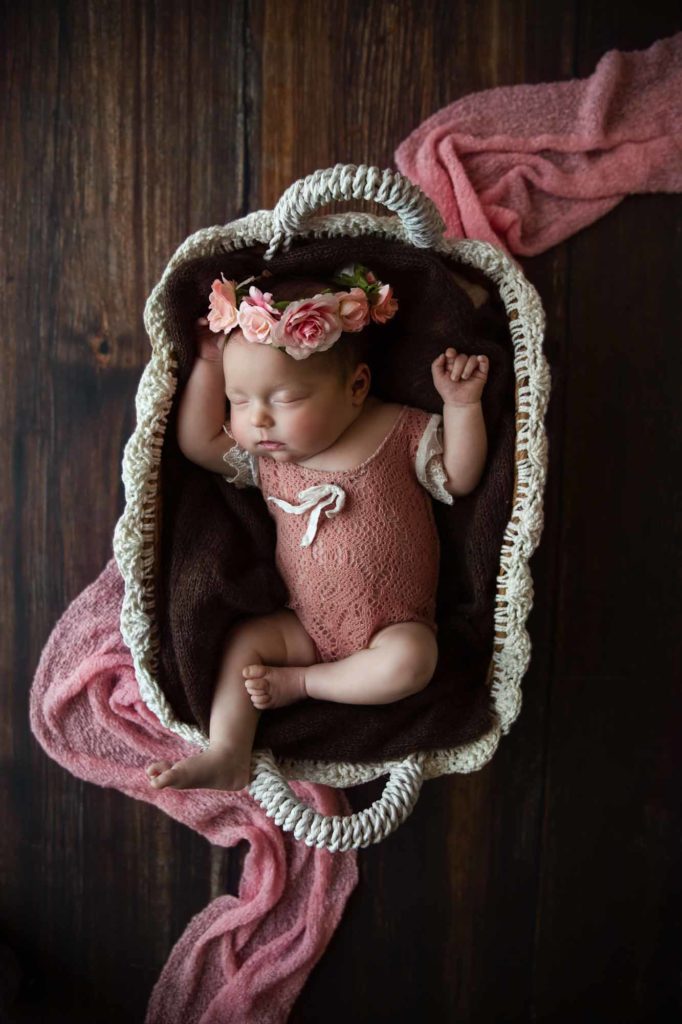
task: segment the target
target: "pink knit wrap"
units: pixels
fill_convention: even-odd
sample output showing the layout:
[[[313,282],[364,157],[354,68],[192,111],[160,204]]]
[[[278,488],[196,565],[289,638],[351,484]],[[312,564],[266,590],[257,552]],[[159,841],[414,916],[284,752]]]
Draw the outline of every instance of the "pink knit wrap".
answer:
[[[152,993],[145,1024],[281,1024],[286,1021],[297,996],[335,930],[358,879],[356,852],[334,853],[310,848],[280,830],[245,791],[152,789],[143,769],[152,759],[165,758],[174,761],[197,751],[161,725],[140,697],[130,653],[118,630],[124,583],[112,558],[97,579],[76,597],[55,626],[42,653],[30,694],[30,723],[34,735],[49,756],[77,777],[150,803],[219,846],[232,847],[245,838],[250,843],[237,896],[222,895],[194,917],[174,947]],[[342,792],[321,785],[293,782],[293,789],[323,814],[348,814],[350,808]]]
[[[544,251],[605,215],[629,193],[678,192],[682,187],[682,32],[636,52],[607,51],[588,78],[548,83],[505,86],[467,95],[444,107],[420,124],[398,147],[394,156],[398,169],[433,198],[445,221],[448,236],[482,239],[501,246],[510,252],[531,256]]]

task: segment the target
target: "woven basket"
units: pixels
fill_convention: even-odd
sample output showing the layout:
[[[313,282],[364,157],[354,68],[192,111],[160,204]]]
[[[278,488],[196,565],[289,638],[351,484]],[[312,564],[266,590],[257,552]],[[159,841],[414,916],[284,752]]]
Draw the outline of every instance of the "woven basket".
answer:
[[[530,660],[530,640],[524,624],[532,606],[533,588],[528,562],[538,544],[543,524],[543,498],[547,464],[547,439],[543,423],[550,390],[550,372],[542,351],[545,316],[537,293],[508,255],[487,242],[443,239],[444,223],[430,198],[398,172],[371,167],[340,164],[295,181],[284,193],[273,210],[259,210],[229,224],[194,232],[176,251],[146,303],[144,320],[152,345],[152,356],[141,377],[136,398],[137,425],[124,450],[123,469],[126,503],[114,534],[114,554],[125,584],[120,632],[132,655],[141,696],[163,725],[194,745],[207,747],[208,737],[200,728],[177,719],[156,678],[159,643],[154,607],[154,578],[159,522],[159,466],[166,421],[177,383],[176,363],[165,320],[164,293],[169,275],[186,259],[267,244],[266,261],[280,249],[287,252],[293,239],[369,235],[431,250],[478,269],[495,285],[507,313],[514,350],[516,446],[512,505],[501,548],[494,609],[494,646],[486,681],[497,718],[491,730],[476,741],[449,749],[414,752],[399,760],[357,764],[275,758],[270,750],[254,748],[250,792],[276,824],[308,845],[340,852],[381,841],[408,817],[415,805],[423,781],[447,773],[471,773],[486,764],[521,709],[521,682]],[[287,780],[307,780],[339,787],[353,786],[384,775],[389,777],[381,796],[370,807],[348,816],[323,816],[296,795]],[[313,216],[316,209],[332,200],[371,199],[393,211],[392,217],[355,212]]]

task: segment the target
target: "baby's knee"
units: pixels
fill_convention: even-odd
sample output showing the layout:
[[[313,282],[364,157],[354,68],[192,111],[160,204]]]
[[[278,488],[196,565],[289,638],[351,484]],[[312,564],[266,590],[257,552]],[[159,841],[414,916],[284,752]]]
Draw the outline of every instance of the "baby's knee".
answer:
[[[277,613],[239,619],[231,625],[226,638],[225,649],[226,657],[238,651],[249,659],[268,656],[272,661],[276,659],[283,664],[286,656],[286,647]]]
[[[411,666],[411,671],[409,675],[410,692],[418,692],[426,687],[432,678],[436,667],[438,655],[436,640],[430,632],[429,637],[414,646],[409,662]]]
[[[299,664],[308,665],[316,661],[316,650],[313,642],[292,610],[285,608],[271,613],[240,620],[231,629],[228,635],[227,646],[232,648],[236,644],[249,649],[267,663],[283,665]]]
[[[437,663],[438,653],[436,640],[431,630],[426,627],[415,629],[413,624],[399,624],[402,628],[396,627],[394,635],[387,647],[387,668],[402,696],[408,696],[424,689],[432,679]]]

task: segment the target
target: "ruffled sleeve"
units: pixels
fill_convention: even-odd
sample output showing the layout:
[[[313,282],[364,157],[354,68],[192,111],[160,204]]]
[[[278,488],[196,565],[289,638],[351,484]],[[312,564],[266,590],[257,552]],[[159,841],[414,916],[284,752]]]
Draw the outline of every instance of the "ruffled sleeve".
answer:
[[[235,443],[222,457],[229,472],[221,475],[227,482],[233,484],[238,488],[242,488],[251,486],[260,487],[260,482],[257,459],[250,453]],[[228,436],[233,437],[224,423],[223,430]]]
[[[454,504],[454,497],[445,488],[447,476],[443,462],[443,419],[441,414],[433,413],[428,421],[416,451],[415,467],[417,478],[424,488],[437,500],[450,505]]]

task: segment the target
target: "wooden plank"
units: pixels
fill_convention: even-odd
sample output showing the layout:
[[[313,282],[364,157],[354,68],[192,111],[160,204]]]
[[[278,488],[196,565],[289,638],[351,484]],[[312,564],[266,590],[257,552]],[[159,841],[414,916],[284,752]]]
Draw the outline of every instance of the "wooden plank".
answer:
[[[673,197],[635,198],[571,242],[571,340],[565,444],[563,550],[557,635],[557,667],[552,689],[542,894],[539,912],[536,981],[538,1008],[550,1018],[593,1012],[597,1020],[639,1020],[656,1011],[663,1020],[678,1004],[677,963],[666,943],[672,938],[669,900],[673,866],[679,854],[679,759],[676,750],[682,716],[679,695],[680,640],[678,632],[680,584],[676,553],[679,543],[679,483],[669,475],[680,451],[679,374],[679,234],[663,230],[679,218],[679,205]]]
[[[678,741],[682,717],[679,689],[680,526],[679,452],[682,446],[679,394],[680,355],[680,206],[678,196],[631,196],[607,216],[570,240],[570,358],[567,362],[560,568],[555,666],[551,696],[541,884],[533,991],[537,1020],[665,1021],[679,1018],[679,884],[680,833]],[[659,5],[643,16],[640,5],[624,5],[616,30],[607,10],[591,5],[581,11],[576,74],[588,75],[607,48],[641,49],[679,29],[679,10]]]
[[[193,229],[238,217],[244,208],[244,138],[239,116],[244,107],[243,4],[88,3],[34,4],[4,9],[8,88],[3,91],[7,180],[2,218],[12,248],[5,253],[8,308],[3,335],[3,424],[12,440],[2,451],[2,476],[7,528],[0,539],[6,566],[15,569],[14,590],[4,594],[3,665],[12,666],[13,686],[2,690],[2,753],[14,766],[12,782],[2,795],[2,820],[0,849],[5,895],[0,939],[17,953],[24,975],[24,1019],[116,1021],[141,1018],[152,987],[174,941],[225,880],[229,866],[223,854],[218,865],[207,842],[153,808],[76,780],[46,758],[29,734],[26,695],[43,644],[68,602],[96,577],[110,557],[113,528],[124,504],[119,461],[134,424],[134,394],[150,348],[142,323],[144,301],[175,248]]]

